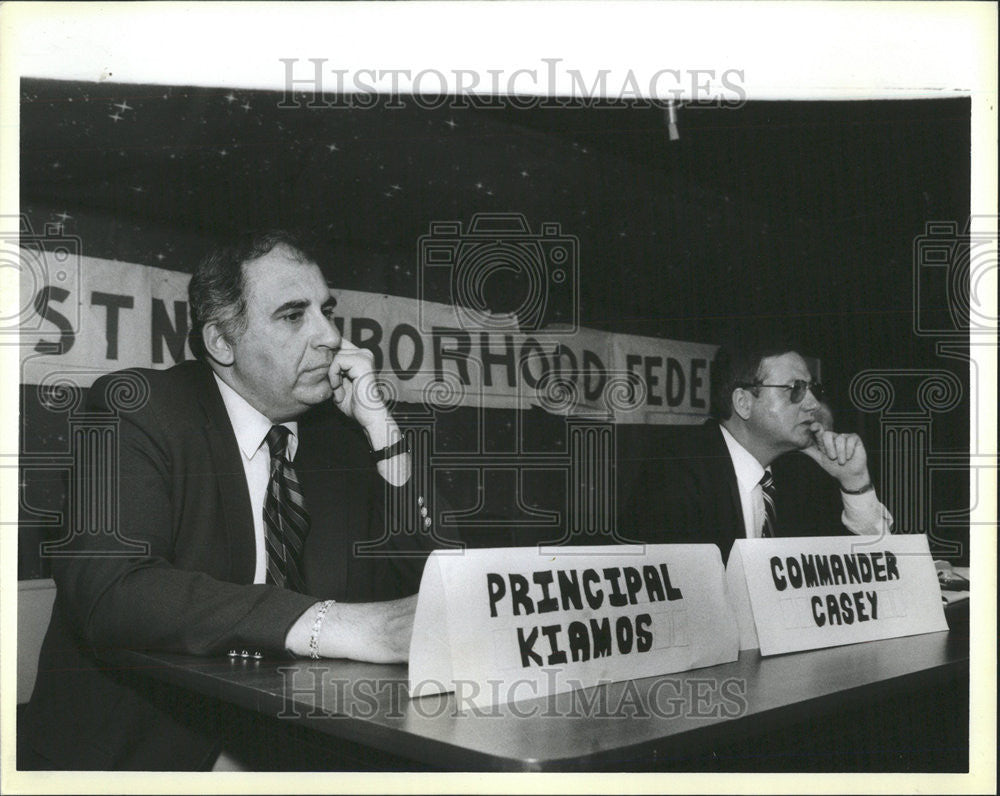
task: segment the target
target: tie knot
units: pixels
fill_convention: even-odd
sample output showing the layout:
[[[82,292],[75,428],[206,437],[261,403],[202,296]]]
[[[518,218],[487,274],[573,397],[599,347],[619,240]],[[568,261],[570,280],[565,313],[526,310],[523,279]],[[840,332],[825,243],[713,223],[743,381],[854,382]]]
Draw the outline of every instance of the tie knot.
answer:
[[[774,481],[770,471],[765,471],[759,482],[760,485],[763,491],[770,493],[774,491]]]
[[[266,440],[270,452],[271,458],[285,458],[288,436],[291,433],[289,429],[280,425],[273,425],[267,433]]]

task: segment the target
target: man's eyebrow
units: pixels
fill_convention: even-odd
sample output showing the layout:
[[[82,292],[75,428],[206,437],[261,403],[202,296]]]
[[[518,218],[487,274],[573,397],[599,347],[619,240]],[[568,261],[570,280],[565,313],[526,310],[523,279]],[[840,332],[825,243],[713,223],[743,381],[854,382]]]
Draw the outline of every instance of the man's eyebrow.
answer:
[[[273,311],[272,316],[277,316],[289,310],[305,310],[309,305],[310,301],[298,299],[285,302]]]
[[[321,304],[321,309],[331,309],[337,306],[337,302],[336,298],[332,294]]]

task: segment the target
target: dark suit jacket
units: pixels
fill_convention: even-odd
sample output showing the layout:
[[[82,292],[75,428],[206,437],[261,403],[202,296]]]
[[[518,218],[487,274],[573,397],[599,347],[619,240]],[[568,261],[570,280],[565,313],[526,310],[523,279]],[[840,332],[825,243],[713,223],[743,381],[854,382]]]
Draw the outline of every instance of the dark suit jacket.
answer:
[[[253,583],[255,544],[249,496],[235,435],[209,367],[188,361],[166,371],[134,370],[101,378],[90,390],[89,409],[106,413],[122,400],[121,386],[128,381],[149,393],[141,408],[118,413],[119,476],[102,472],[103,462],[92,462],[81,476],[102,478],[118,490],[119,555],[100,554],[53,559],[58,596],[40,658],[37,684],[24,719],[30,747],[60,768],[113,769],[117,768],[190,769],[212,764],[226,728],[214,726],[201,700],[158,687],[145,678],[105,670],[96,653],[103,648],[125,647],[224,657],[230,648],[259,650],[268,656],[284,655],[283,641],[292,623],[318,599],[365,601],[398,598],[417,591],[426,551],[425,536],[384,534],[404,519],[386,516],[386,504],[416,513],[415,496],[388,485],[375,471],[362,430],[329,405],[299,417],[299,447],[295,461],[311,523],[302,558],[309,595]],[[74,537],[71,548],[79,554],[110,543],[109,533]],[[357,541],[382,539],[376,552],[391,553],[406,548],[410,556],[358,556],[352,545]],[[149,546],[146,554],[125,551],[132,541]]]
[[[619,532],[625,539],[649,543],[716,543],[726,562],[734,539],[746,537],[735,470],[719,425],[711,420],[700,426],[671,429],[667,438],[659,437],[647,443],[633,461],[631,484],[626,486],[619,516]],[[837,484],[804,454],[792,453],[781,457],[772,465],[776,488],[776,509],[779,536],[816,536],[849,533],[840,522],[841,505]]]

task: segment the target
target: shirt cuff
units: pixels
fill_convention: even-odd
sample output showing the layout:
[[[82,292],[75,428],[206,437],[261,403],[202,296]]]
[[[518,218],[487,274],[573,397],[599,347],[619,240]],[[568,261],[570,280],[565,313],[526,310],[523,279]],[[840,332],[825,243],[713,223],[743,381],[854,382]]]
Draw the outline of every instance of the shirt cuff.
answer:
[[[842,523],[851,532],[857,534],[886,534],[890,533],[893,521],[891,514],[878,500],[874,489],[859,495],[848,494],[841,492],[843,506]]]

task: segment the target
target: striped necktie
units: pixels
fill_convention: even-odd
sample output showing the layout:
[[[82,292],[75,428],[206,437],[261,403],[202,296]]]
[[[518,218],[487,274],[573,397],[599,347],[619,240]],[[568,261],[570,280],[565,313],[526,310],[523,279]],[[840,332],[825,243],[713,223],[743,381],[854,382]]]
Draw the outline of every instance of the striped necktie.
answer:
[[[774,481],[770,471],[766,470],[759,482],[761,487],[764,505],[764,521],[762,531],[762,537],[769,538],[776,536],[776,515],[774,499],[775,491]]]
[[[305,509],[301,487],[294,469],[286,456],[287,442],[290,431],[282,425],[271,426],[266,438],[270,453],[270,477],[264,504],[264,521],[267,556],[267,582],[301,592],[306,590],[301,571],[301,556],[304,541],[309,528],[309,516]]]

